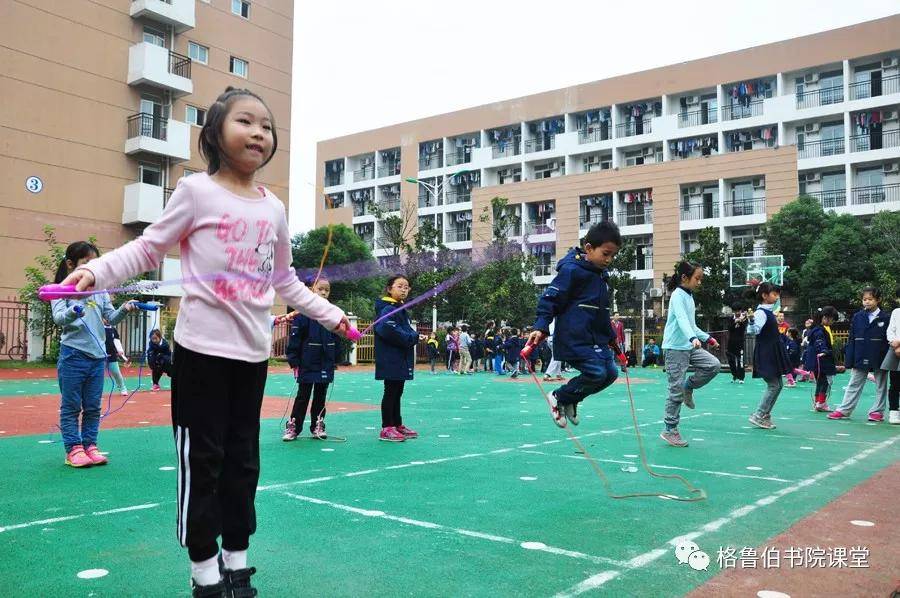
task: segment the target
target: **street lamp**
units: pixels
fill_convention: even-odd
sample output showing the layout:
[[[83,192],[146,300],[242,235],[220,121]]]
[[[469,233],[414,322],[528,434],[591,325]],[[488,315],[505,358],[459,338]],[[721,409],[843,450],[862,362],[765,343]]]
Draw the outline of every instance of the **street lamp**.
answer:
[[[432,196],[434,201],[435,206],[439,205],[439,199],[445,187],[445,181],[440,177],[436,178],[436,183],[430,183],[426,182],[413,177],[405,177],[404,182],[420,185],[426,189]],[[432,305],[432,331],[437,333],[437,320],[436,293]],[[468,172],[467,168],[450,175],[451,178],[462,174]],[[436,275],[436,266],[434,266],[433,271]],[[434,287],[436,290],[437,282]]]

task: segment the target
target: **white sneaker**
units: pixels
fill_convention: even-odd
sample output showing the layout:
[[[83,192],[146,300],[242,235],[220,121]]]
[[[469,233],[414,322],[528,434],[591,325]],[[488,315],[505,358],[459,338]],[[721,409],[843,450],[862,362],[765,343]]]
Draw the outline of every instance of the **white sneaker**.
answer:
[[[563,404],[562,409],[563,413],[568,420],[570,422],[574,425],[578,425],[580,421],[577,415],[577,404]]]
[[[126,389],[124,389],[119,393],[123,396],[127,396],[129,395],[129,391]]]
[[[890,410],[889,413],[889,424],[900,425],[900,411],[896,410]]]
[[[564,407],[560,407],[555,396],[555,391],[549,395],[549,400],[551,408],[551,416],[554,422],[558,427],[563,428],[567,426],[567,420],[563,411]]]

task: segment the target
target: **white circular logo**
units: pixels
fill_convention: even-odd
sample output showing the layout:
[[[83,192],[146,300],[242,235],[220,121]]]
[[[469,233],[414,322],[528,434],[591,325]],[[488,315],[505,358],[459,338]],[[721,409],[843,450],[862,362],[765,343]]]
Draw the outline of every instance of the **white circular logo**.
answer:
[[[30,192],[36,194],[41,192],[43,187],[43,180],[36,176],[31,176],[26,179],[25,184],[26,189]]]

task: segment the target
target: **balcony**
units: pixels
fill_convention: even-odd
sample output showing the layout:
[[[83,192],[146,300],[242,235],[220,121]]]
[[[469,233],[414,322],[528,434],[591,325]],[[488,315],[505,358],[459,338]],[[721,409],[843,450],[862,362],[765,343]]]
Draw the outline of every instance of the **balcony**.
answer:
[[[798,109],[802,109],[814,107],[830,105],[844,102],[843,85],[838,85],[811,91],[805,91],[801,93],[796,93],[796,105]]]
[[[190,159],[190,125],[171,119],[166,119],[146,113],[138,113],[127,118],[128,132],[124,152],[130,155],[144,152],[175,159],[181,161]]]
[[[546,276],[550,276],[553,272],[553,265],[549,263],[539,263],[535,265],[534,272],[534,277]]]
[[[375,178],[375,170],[374,166],[363,166],[362,168],[358,169],[353,172],[353,178],[354,182],[357,182],[367,180],[371,180]]]
[[[692,221],[719,218],[719,207],[718,202],[711,202],[709,203],[695,203],[686,205],[682,205],[680,221]]]
[[[378,167],[377,174],[379,178],[384,178],[394,176],[398,176],[400,173],[400,162],[395,162],[397,163],[386,164]]]
[[[844,141],[843,137],[839,138],[829,139],[819,141],[798,143],[798,158],[803,159],[824,157],[844,154],[845,150]]]
[[[642,211],[632,212],[633,211],[623,210],[617,212],[617,221],[620,226],[636,226],[649,224],[653,224],[653,212],[652,208],[646,208]]]
[[[521,140],[517,137],[514,141],[504,142],[499,142],[492,144],[492,157],[496,159],[496,158],[516,156],[521,154]]]
[[[894,75],[887,77],[879,79],[862,81],[858,82],[850,83],[849,90],[851,100],[863,99],[885,95],[900,93],[900,75]]]
[[[894,130],[884,131],[852,136],[850,138],[850,152],[856,152],[869,151],[890,148],[894,148],[900,146],[900,130],[896,129]]]
[[[598,212],[590,215],[580,214],[579,219],[579,225],[580,229],[586,229],[596,224],[607,221],[611,221],[612,219],[610,214],[606,214],[602,212]]]
[[[471,240],[471,228],[466,227],[464,228],[448,228],[445,232],[445,242],[465,242]]]
[[[344,172],[338,173],[329,173],[325,175],[324,186],[328,187],[332,186],[343,185],[344,183]]]
[[[736,103],[728,105],[722,107],[722,117],[724,121],[735,120],[763,115],[763,100],[761,99],[744,104]]]
[[[832,209],[838,207],[842,207],[846,206],[846,189],[837,189],[835,190],[808,192],[805,194],[814,198],[819,202],[823,209]]]
[[[547,223],[527,222],[524,227],[526,235],[531,235],[550,234],[554,233],[554,229],[550,227]]]
[[[608,123],[602,123],[599,125],[578,129],[578,140],[579,144],[594,143],[611,139],[610,128]]]
[[[765,198],[740,200],[726,200],[724,203],[724,216],[728,217],[747,216],[759,214],[765,214]]]
[[[651,118],[648,118],[640,120],[630,120],[632,121],[617,124],[616,129],[616,137],[619,138],[647,134],[652,132]]]
[[[555,149],[555,141],[556,135],[552,134],[548,134],[539,138],[526,140],[525,145],[525,153],[531,153],[540,152]]]
[[[195,0],[132,0],[129,14],[133,18],[144,18],[175,27],[175,33],[181,33],[195,27]]]
[[[384,212],[396,212],[400,210],[401,201],[399,196],[395,197],[385,198],[378,203],[380,209]]]
[[[141,42],[130,47],[129,52],[128,72],[127,83],[131,85],[147,85],[170,91],[175,98],[181,96],[193,93],[193,84],[191,78],[191,59],[187,57],[162,47],[146,42]]]
[[[167,201],[173,189],[139,182],[126,185],[124,189],[124,195],[122,219],[122,224],[129,225],[148,225],[157,221],[160,217]]]
[[[888,202],[896,202],[900,201],[900,183],[885,184],[870,186],[853,187],[851,201],[853,205],[861,205],[874,204]]]
[[[450,205],[451,204],[462,203],[471,201],[471,190],[467,189],[462,189],[458,190],[452,188],[446,192],[446,204]]]
[[[678,113],[678,127],[681,128],[704,125],[718,122],[718,113],[716,109],[710,109]]]
[[[443,156],[439,152],[434,154],[431,154],[420,156],[419,161],[419,171],[440,168],[443,166]]]

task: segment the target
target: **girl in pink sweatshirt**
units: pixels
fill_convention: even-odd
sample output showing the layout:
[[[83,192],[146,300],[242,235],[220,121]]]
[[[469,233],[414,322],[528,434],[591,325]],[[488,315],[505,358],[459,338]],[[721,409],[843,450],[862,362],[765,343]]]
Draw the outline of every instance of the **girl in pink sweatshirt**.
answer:
[[[209,109],[198,146],[208,165],[208,172],[181,178],[159,221],[149,226],[141,237],[75,270],[63,283],[76,284],[78,290],[107,288],[140,273],[156,269],[169,249],[178,245],[186,282],[174,333],[172,400],[173,427],[178,457],[178,538],[190,556],[194,596],[231,596],[235,589],[251,590],[250,577],[256,570],[246,566],[249,538],[256,528],[254,501],[259,474],[259,443],[260,417],[271,339],[271,309],[276,292],[304,315],[343,335],[350,325],[342,311],[301,284],[291,267],[292,255],[284,205],[273,193],[255,183],[256,172],[270,161],[278,145],[273,116],[261,98],[248,90],[228,88]],[[219,568],[219,535],[221,539],[223,568]]]

